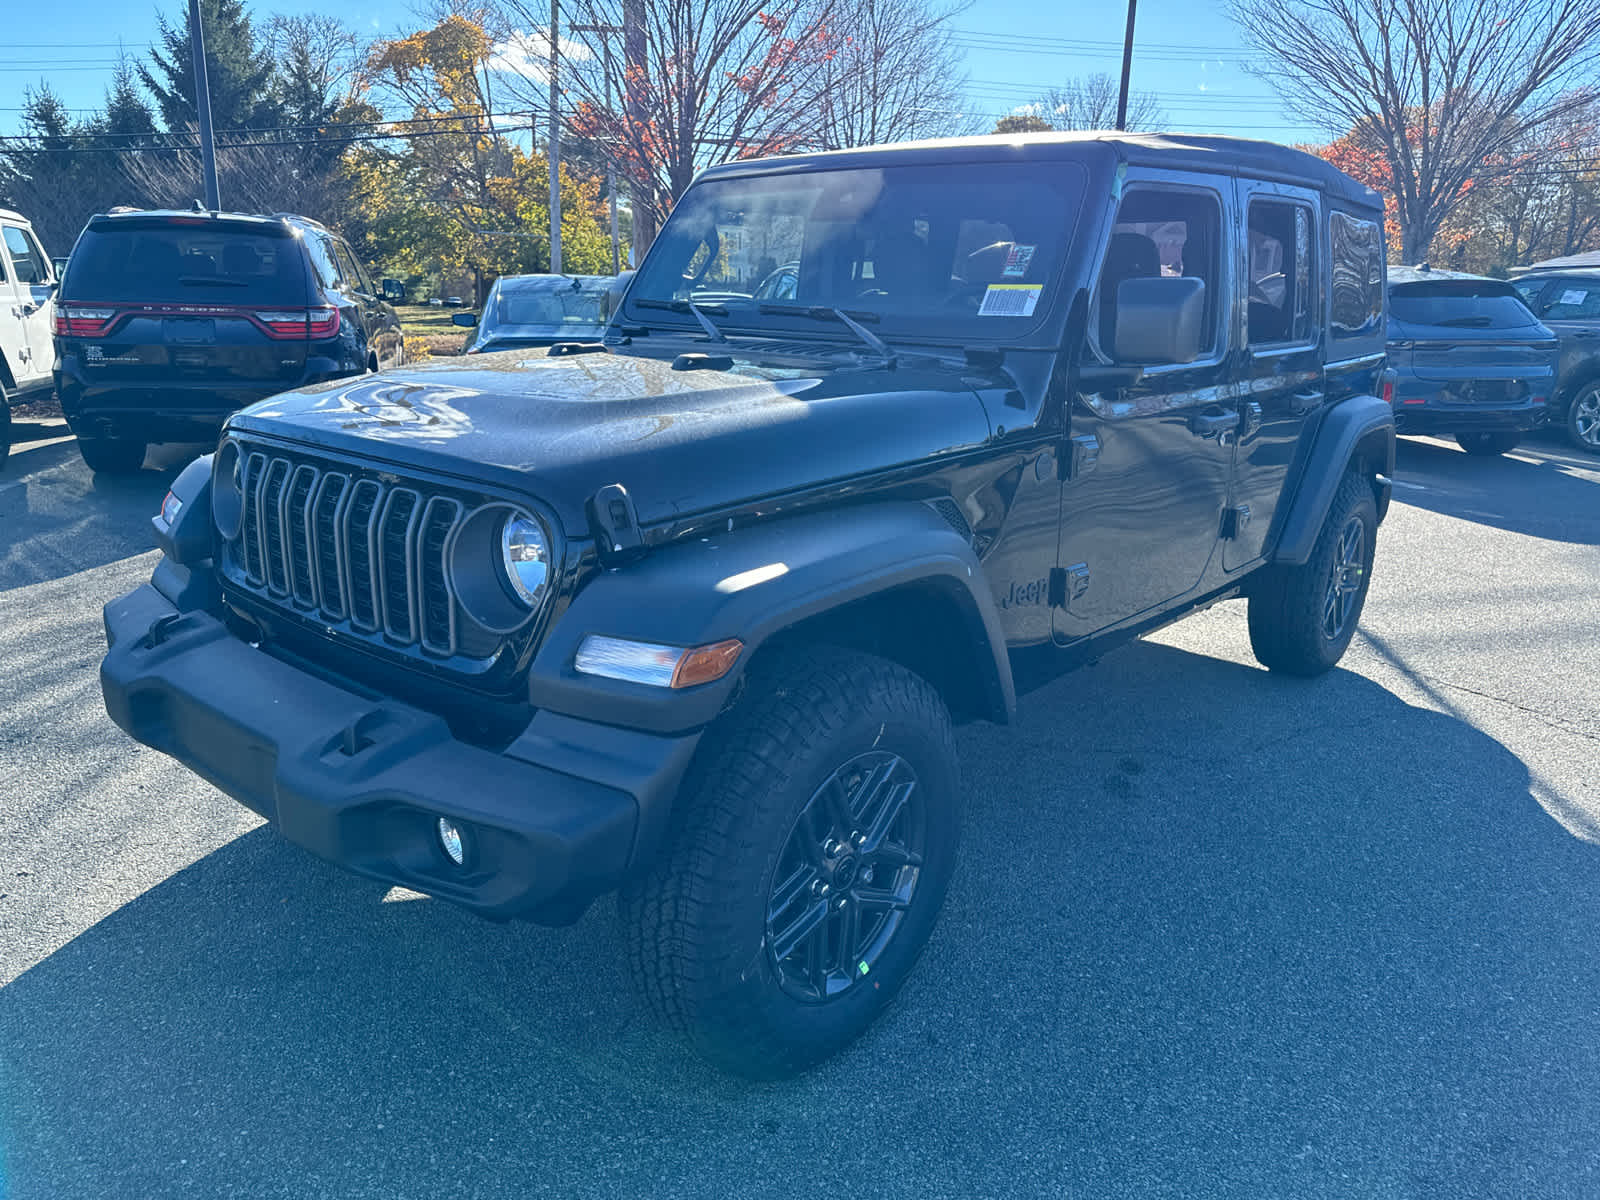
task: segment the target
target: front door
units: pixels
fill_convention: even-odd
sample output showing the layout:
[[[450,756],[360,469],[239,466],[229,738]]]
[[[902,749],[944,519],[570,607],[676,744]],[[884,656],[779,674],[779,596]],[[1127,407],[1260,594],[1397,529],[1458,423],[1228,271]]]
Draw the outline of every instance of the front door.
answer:
[[[1245,316],[1244,371],[1237,402],[1241,420],[1236,436],[1233,492],[1224,525],[1223,566],[1235,572],[1260,560],[1283,499],[1291,494],[1298,442],[1309,417],[1325,403],[1317,294],[1316,195],[1308,191],[1276,184],[1240,180],[1235,184],[1243,236],[1238,240]]]
[[[52,284],[53,266],[30,231],[7,223],[0,227],[3,255],[0,261],[4,282],[0,282],[0,327],[7,329],[0,337],[0,345],[20,392],[49,385],[54,365]]]
[[[1195,363],[1149,369],[1135,386],[1078,394],[1072,401],[1059,556],[1066,584],[1058,590],[1054,627],[1056,641],[1066,643],[1156,611],[1196,591],[1215,551],[1228,494],[1229,475],[1239,412],[1228,386],[1233,361],[1228,333],[1233,319],[1233,256],[1227,251],[1233,201],[1232,180],[1168,179],[1163,172],[1130,173],[1091,306],[1089,339],[1083,362],[1115,362],[1116,285],[1132,277],[1166,275],[1197,277],[1206,284],[1207,340]]]

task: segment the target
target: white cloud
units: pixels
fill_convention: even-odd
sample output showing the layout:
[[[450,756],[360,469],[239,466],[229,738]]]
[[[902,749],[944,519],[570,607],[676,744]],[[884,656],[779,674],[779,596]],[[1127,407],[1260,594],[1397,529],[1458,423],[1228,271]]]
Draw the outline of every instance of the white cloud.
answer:
[[[549,46],[548,30],[540,28],[527,33],[515,31],[506,39],[494,45],[486,65],[489,70],[514,73],[531,80],[544,81],[548,78]],[[563,59],[585,60],[593,57],[588,47],[581,42],[563,36],[558,39],[559,52]]]

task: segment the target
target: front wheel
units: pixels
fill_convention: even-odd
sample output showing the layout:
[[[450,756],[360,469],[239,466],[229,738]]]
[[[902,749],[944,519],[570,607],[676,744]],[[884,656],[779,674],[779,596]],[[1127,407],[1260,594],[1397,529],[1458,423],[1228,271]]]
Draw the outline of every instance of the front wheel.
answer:
[[[1600,454],[1600,381],[1587,385],[1575,395],[1568,409],[1566,425],[1569,438],[1578,448],[1593,454]]]
[[[900,989],[933,930],[955,862],[961,814],[956,759],[948,712],[929,682],[893,663],[864,654],[826,648],[755,663],[745,698],[707,736],[711,740],[680,796],[667,844],[652,869],[618,896],[631,971],[649,1006],[717,1067],[751,1078],[790,1077],[839,1051],[864,1031]]]
[[[1522,440],[1520,434],[1512,433],[1471,432],[1455,434],[1456,441],[1467,454],[1475,456],[1493,456],[1503,454],[1515,448]]]
[[[1323,674],[1339,661],[1353,637],[1370,583],[1377,529],[1377,508],[1369,481],[1352,470],[1342,480],[1309,560],[1303,565],[1278,564],[1265,568],[1252,583],[1248,606],[1248,624],[1252,650],[1259,661],[1273,671],[1307,677]]]
[[[78,444],[82,458],[92,471],[111,475],[131,474],[142,467],[148,446],[145,441],[117,438],[87,438],[79,437]]]

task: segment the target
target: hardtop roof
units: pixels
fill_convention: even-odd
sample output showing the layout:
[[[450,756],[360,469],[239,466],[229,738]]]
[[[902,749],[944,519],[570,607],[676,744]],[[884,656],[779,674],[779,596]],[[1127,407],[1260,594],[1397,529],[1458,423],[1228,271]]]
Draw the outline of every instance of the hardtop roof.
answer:
[[[1009,151],[1022,160],[1044,161],[1070,156],[1067,152],[1090,145],[1105,146],[1129,164],[1252,177],[1299,184],[1362,207],[1382,210],[1380,194],[1312,154],[1271,142],[1218,135],[1095,131],[991,135],[927,140],[727,163],[706,170],[706,177],[760,172],[766,169],[791,170],[814,166],[820,169],[881,165],[892,162],[934,162],[942,160],[992,158],[995,151]]]

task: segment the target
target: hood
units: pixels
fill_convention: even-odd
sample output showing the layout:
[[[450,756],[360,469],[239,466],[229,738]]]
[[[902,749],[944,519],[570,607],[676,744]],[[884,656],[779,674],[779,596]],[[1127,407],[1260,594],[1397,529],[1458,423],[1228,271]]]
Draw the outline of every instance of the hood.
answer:
[[[585,528],[584,502],[600,487],[618,482],[630,492],[642,524],[655,523],[969,449],[987,440],[991,428],[982,403],[957,369],[931,363],[892,370],[775,371],[737,365],[731,370],[673,370],[671,362],[623,353],[596,353],[550,358],[542,349],[467,356],[289,391],[249,407],[231,419],[230,426],[400,468],[412,467],[511,489],[554,507],[569,534]]]

